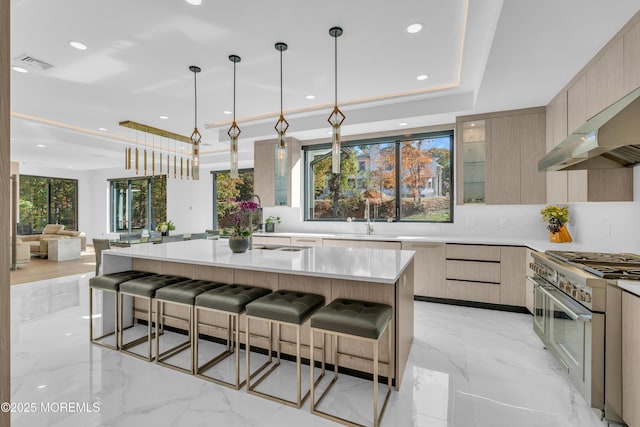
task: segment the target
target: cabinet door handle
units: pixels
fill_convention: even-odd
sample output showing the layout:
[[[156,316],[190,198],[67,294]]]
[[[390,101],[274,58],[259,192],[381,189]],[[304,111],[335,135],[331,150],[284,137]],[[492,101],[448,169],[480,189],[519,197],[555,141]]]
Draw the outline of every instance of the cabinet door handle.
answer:
[[[315,239],[297,239],[294,241],[299,242],[305,242],[314,243],[319,241]]]
[[[435,248],[445,245],[442,243],[415,243],[410,245],[409,245],[408,249],[415,248]]]

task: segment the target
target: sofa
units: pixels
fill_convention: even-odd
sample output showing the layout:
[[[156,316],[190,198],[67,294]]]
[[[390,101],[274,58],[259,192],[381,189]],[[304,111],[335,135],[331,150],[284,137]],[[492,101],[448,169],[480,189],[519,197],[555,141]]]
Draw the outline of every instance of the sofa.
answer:
[[[16,263],[18,267],[30,263],[30,243],[24,242],[19,238],[17,238],[16,241],[17,242],[16,247]],[[11,242],[9,251],[11,251]]]
[[[81,238],[81,250],[86,250],[86,236],[84,232],[69,230],[64,230],[65,226],[61,224],[47,224],[44,228],[41,234],[35,235],[26,235],[20,236],[21,241],[29,243],[31,253],[43,255],[48,253],[48,249],[47,240],[53,239],[72,238]]]

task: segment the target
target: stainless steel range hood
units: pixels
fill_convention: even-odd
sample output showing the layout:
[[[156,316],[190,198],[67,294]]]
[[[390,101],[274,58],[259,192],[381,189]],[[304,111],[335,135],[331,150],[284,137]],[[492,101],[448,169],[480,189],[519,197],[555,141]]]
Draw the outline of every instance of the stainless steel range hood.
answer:
[[[602,169],[628,167],[640,163],[640,87],[590,119],[551,151],[538,163],[538,171],[580,170],[585,169]]]

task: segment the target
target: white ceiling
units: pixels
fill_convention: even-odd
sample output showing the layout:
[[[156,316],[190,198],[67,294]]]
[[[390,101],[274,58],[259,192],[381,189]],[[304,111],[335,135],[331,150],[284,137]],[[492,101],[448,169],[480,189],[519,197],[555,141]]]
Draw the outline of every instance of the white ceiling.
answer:
[[[274,48],[275,42],[286,42],[290,48],[283,53],[285,114],[291,125],[288,134],[303,139],[326,138],[334,91],[334,39],[327,34],[330,27],[339,25],[345,32],[338,40],[338,101],[346,116],[344,134],[352,134],[399,128],[399,122],[411,127],[454,122],[455,115],[543,105],[640,9],[638,3],[625,0],[470,1],[466,0],[365,0],[306,2],[293,0],[224,2],[205,0],[197,7],[180,0],[110,0],[12,0],[12,59],[26,54],[54,66],[46,70],[27,65],[28,74],[11,73],[11,159],[29,164],[84,170],[122,166],[125,138],[143,140],[145,136],[118,126],[119,121],[131,120],[189,136],[194,126],[192,64],[204,70],[198,75],[198,126],[204,138],[203,165],[221,169],[228,167],[226,131],[231,117],[222,111],[232,109],[233,64],[227,58],[231,53],[243,57],[237,68],[237,115],[241,129],[241,166],[252,163],[253,140],[275,137],[273,128],[279,112],[279,54]],[[416,35],[405,32],[408,23],[423,22],[426,28]],[[70,48],[68,40],[78,40],[89,46],[85,52]],[[418,74],[429,74],[428,80],[417,81]],[[313,93],[315,100],[304,98]]]

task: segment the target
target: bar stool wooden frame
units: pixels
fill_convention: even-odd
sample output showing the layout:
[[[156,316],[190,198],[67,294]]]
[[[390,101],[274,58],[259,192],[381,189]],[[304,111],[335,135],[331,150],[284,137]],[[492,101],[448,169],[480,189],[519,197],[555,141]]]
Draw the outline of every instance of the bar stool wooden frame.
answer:
[[[356,335],[349,334],[318,328],[311,328],[310,333],[310,346],[313,346],[314,340],[314,332],[320,332],[322,337],[323,356],[324,356],[325,338],[326,333],[334,337],[333,353],[334,373],[334,377],[316,402],[315,399],[315,385],[311,377],[310,402],[311,413],[322,417],[348,426],[359,427],[364,427],[364,425],[321,411],[316,408],[321,402],[338,379],[339,356],[373,362],[373,413],[374,427],[379,427],[392,391],[392,375],[394,371],[394,355],[392,351],[392,337],[391,318],[387,323],[377,339],[367,338]],[[388,332],[388,351],[389,356],[387,382],[387,391],[380,414],[378,416],[378,387],[379,365],[385,362],[379,362],[379,341],[384,336],[385,328]],[[371,343],[373,347],[373,359],[364,358],[346,353],[341,353],[338,351],[339,345],[339,337],[355,339]],[[314,365],[314,356],[312,352],[309,364]]]
[[[301,346],[309,349],[313,348],[312,343],[308,345],[301,344],[301,327],[308,319],[301,324],[292,323],[279,321],[263,317],[247,316],[246,329],[247,336],[245,352],[246,356],[246,371],[250,373],[250,334],[250,320],[259,320],[268,322],[269,334],[272,337],[273,324],[276,324],[277,336],[276,335],[277,349],[277,359],[275,364],[252,384],[251,377],[247,377],[246,382],[246,389],[248,393],[266,398],[273,401],[297,408],[300,408],[309,396],[313,386],[311,386],[302,397],[301,382]],[[264,380],[276,369],[281,365],[281,343],[292,344],[296,344],[296,375],[297,397],[296,401],[292,401],[272,395],[255,390],[263,380]],[[283,325],[295,328],[296,342],[281,340],[281,326]],[[324,340],[323,338],[322,361],[322,370],[321,374],[314,383],[314,366],[312,361],[310,364],[310,373],[311,383],[317,385],[325,375]],[[273,362],[270,338],[269,360],[264,364],[267,366]],[[313,362],[313,351],[310,350],[311,359]]]

